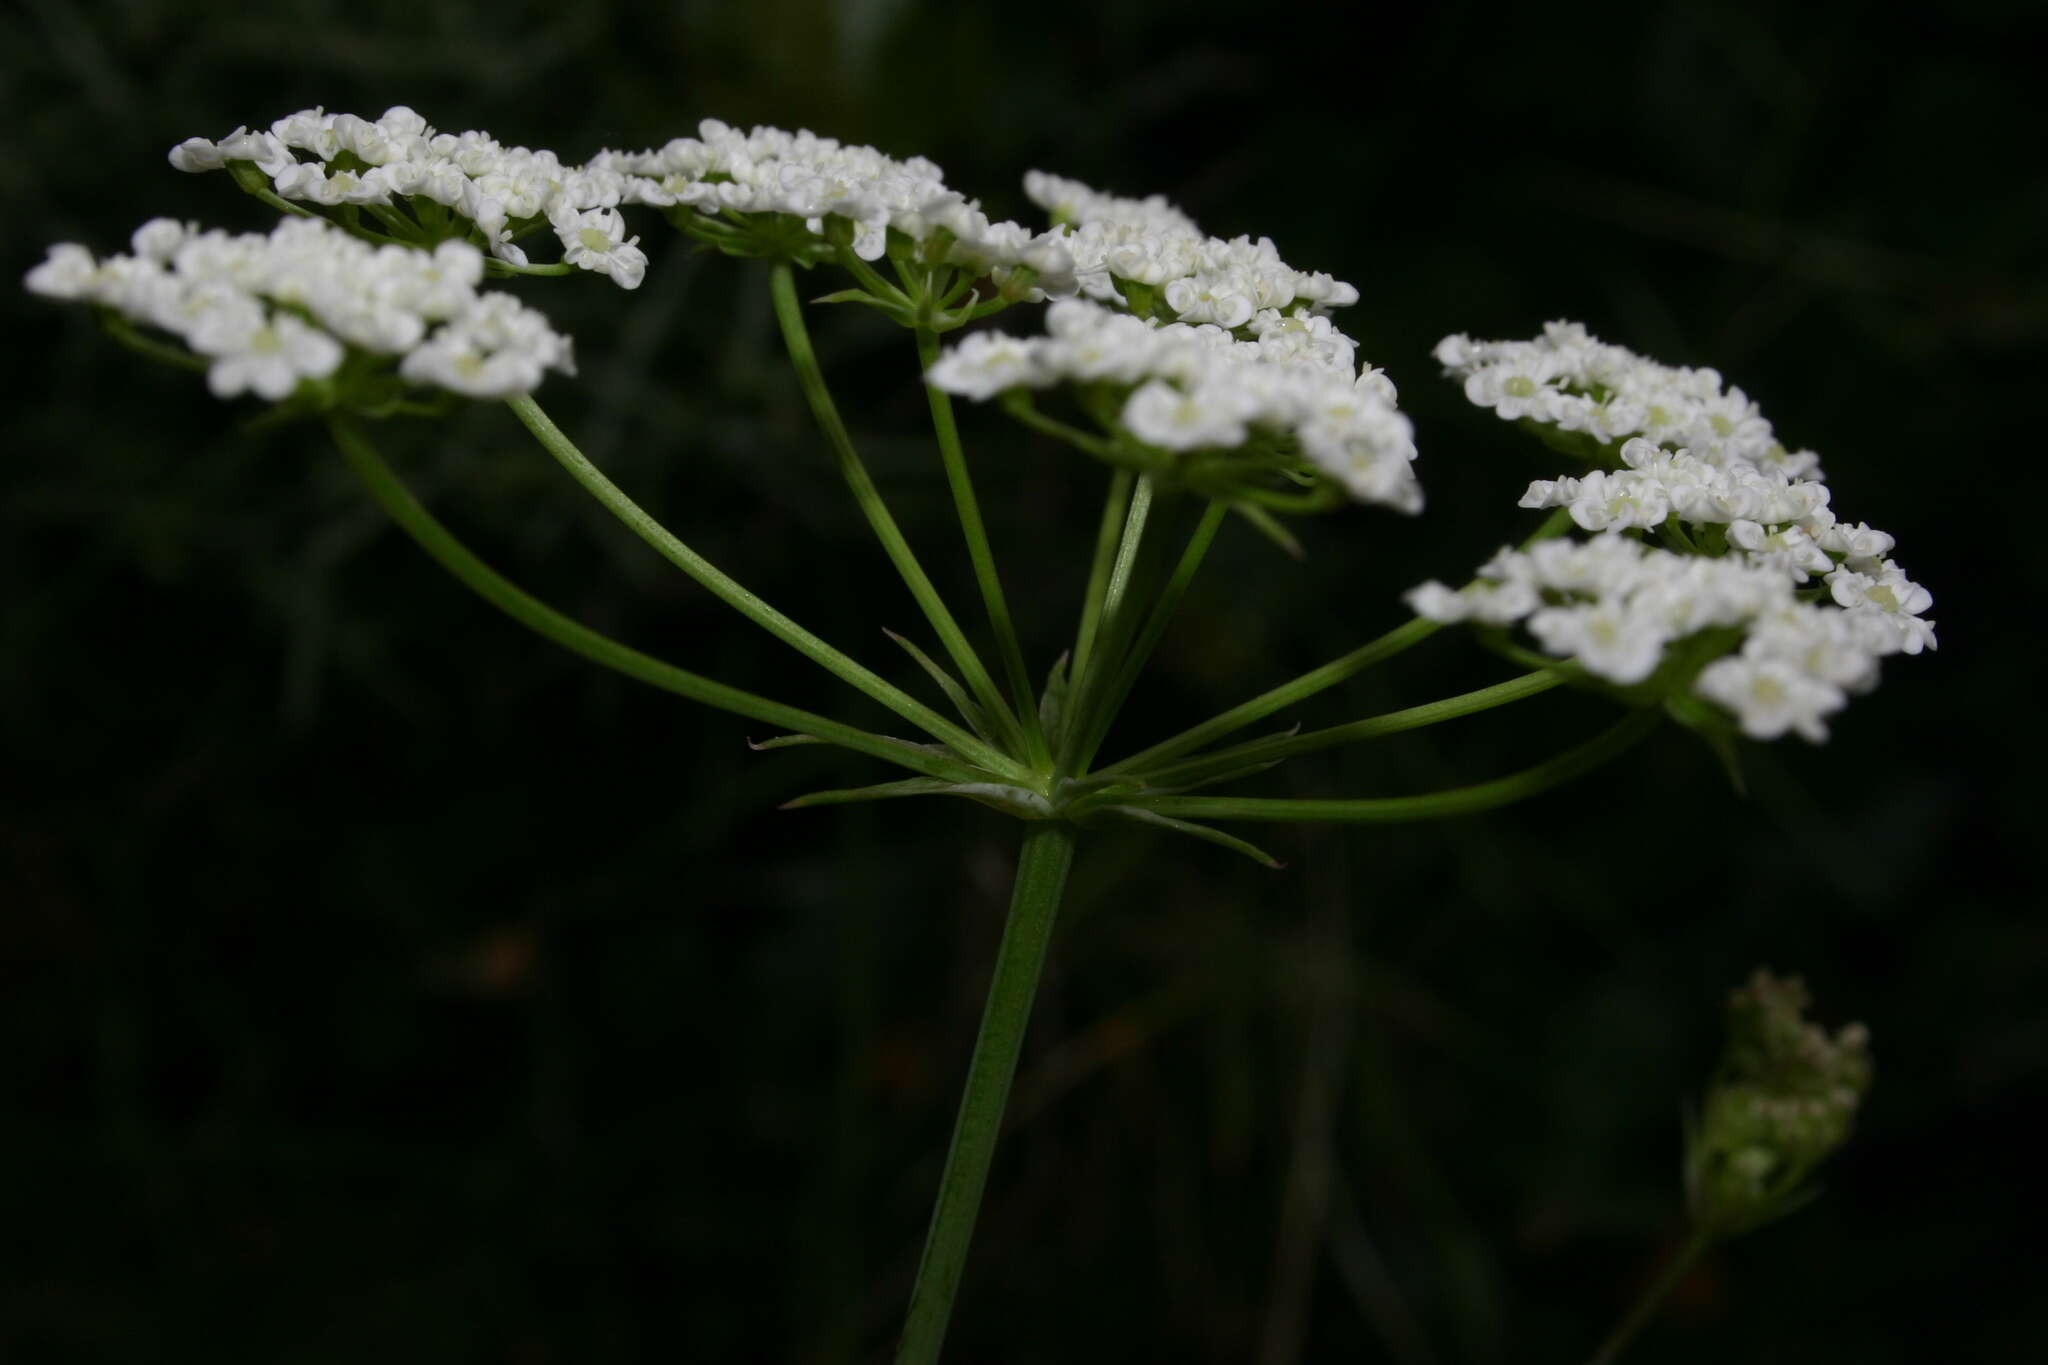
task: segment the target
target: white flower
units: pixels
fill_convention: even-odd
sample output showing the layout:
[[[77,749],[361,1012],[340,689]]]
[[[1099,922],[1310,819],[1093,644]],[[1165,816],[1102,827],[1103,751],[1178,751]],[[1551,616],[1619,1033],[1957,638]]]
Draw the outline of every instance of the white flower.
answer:
[[[1761,740],[1777,739],[1791,730],[1816,743],[1828,738],[1823,718],[1842,708],[1847,702],[1841,689],[1782,660],[1729,656],[1707,665],[1696,682],[1697,693],[1735,714],[1745,735]]]
[[[1165,382],[1153,379],[1135,390],[1125,404],[1120,421],[1136,438],[1164,449],[1182,451],[1213,447],[1228,448],[1242,444],[1247,435],[1247,404],[1236,396],[1212,388],[1186,393]]]
[[[1195,324],[1210,323],[1232,330],[1249,322],[1255,310],[1252,299],[1231,289],[1227,282],[1211,276],[1179,279],[1168,282],[1165,291],[1166,301],[1182,321]]]
[[[970,335],[944,354],[926,373],[927,382],[941,390],[981,401],[1015,387],[1032,383],[1038,374],[1031,348],[1027,344],[1001,333],[984,332]]]
[[[288,313],[267,314],[255,300],[244,297],[200,315],[187,337],[195,351],[215,358],[208,371],[208,385],[216,396],[225,398],[249,391],[271,401],[280,401],[294,391],[302,378],[322,378],[335,371],[346,351],[334,338]]]
[[[183,224],[168,218],[155,218],[141,225],[131,236],[131,248],[136,256],[162,262],[169,261],[188,238],[196,233],[196,225]]]
[[[1834,521],[1815,537],[1822,551],[1844,555],[1847,568],[1866,572],[1874,568],[1896,546],[1893,536],[1862,523],[1851,525]]]
[[[1833,599],[1844,608],[1868,607],[1892,615],[1919,616],[1932,605],[1932,594],[1919,584],[1910,581],[1896,565],[1885,561],[1874,575],[1844,569],[1835,571],[1826,577]]]
[[[1652,616],[1630,610],[1619,602],[1540,609],[1528,617],[1527,627],[1549,653],[1575,657],[1589,672],[1625,686],[1645,680],[1657,668],[1669,637]]]
[[[564,205],[559,205],[550,212],[550,221],[564,247],[563,261],[581,268],[606,274],[623,288],[634,289],[643,281],[648,258],[638,246],[639,237],[627,238],[625,220],[615,208],[596,208],[580,213]]]
[[[1660,526],[1670,514],[1670,501],[1657,483],[1630,472],[1615,474],[1597,470],[1576,482],[1567,505],[1574,522],[1586,531]]]
[[[101,275],[92,253],[80,244],[60,243],[48,248],[46,259],[27,273],[24,284],[31,291],[47,297],[69,300],[90,298]]]
[[[191,137],[171,149],[168,158],[174,168],[191,173],[197,173],[221,169],[227,165],[227,159],[213,141],[199,137]]]
[[[1798,581],[1804,582],[1811,573],[1825,573],[1833,569],[1833,561],[1808,532],[1798,525],[1787,525],[1775,531],[1755,521],[1735,520],[1728,524],[1727,533],[1730,544],[1744,550],[1752,562],[1773,564],[1783,568]]]
[[[1489,582],[1482,578],[1455,590],[1435,581],[1428,582],[1410,591],[1404,598],[1419,617],[1446,623],[1453,623],[1471,620],[1495,626],[1512,625],[1530,614],[1540,603],[1535,587],[1527,581]]]

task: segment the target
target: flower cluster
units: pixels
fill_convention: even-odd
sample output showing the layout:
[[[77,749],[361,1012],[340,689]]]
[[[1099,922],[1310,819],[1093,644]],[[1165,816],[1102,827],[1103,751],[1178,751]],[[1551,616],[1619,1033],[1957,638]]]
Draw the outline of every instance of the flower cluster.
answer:
[[[483,132],[439,133],[412,109],[398,105],[375,120],[312,109],[280,118],[265,132],[239,128],[218,142],[194,136],[171,150],[170,162],[181,171],[204,172],[247,162],[268,179],[278,197],[328,207],[388,207],[402,200],[423,201],[436,207],[418,214],[419,229],[437,237],[448,214],[459,216],[456,236],[474,235],[496,258],[521,267],[528,259],[514,238],[544,225],[553,229],[563,247],[565,263],[607,275],[627,290],[640,285],[648,262],[635,237],[629,238],[617,205],[638,193],[623,173],[603,166],[567,166],[551,151],[505,146]]]
[[[1547,324],[1541,337],[1524,341],[1475,341],[1461,334],[1446,337],[1435,352],[1448,375],[1462,380],[1468,400],[1510,420],[1523,420],[1584,434],[1603,444],[1640,435],[1665,448],[1685,448],[1696,458],[1718,468],[1744,466],[1793,478],[1819,475],[1819,457],[1809,451],[1787,452],[1758,408],[1739,388],[1725,387],[1717,370],[1666,366],[1592,337],[1580,323],[1558,321]]]
[[[1868,1030],[1856,1023],[1833,1034],[1804,1017],[1811,1000],[1800,978],[1780,978],[1761,968],[1728,1000],[1728,1042],[1696,1129],[1689,1135],[1686,1168],[1689,1202],[1696,1223],[1705,1231],[1727,1236],[1751,1228],[1793,1206],[1808,1175],[1846,1141],[1862,1099],[1872,1081]]]
[[[898,161],[868,146],[845,144],[804,131],[759,127],[744,132],[707,118],[696,137],[675,138],[659,149],[638,152],[604,151],[592,160],[591,168],[622,177],[626,200],[664,207],[679,204],[704,216],[778,214],[802,220],[810,233],[823,240],[830,217],[851,225],[850,248],[862,261],[883,257],[892,231],[920,245],[944,233],[946,261],[1001,280],[1019,265],[1031,269],[1037,290],[1057,295],[1073,292],[1072,262],[1056,233],[1034,233],[1017,223],[992,221],[974,201],[947,187],[940,168],[922,156]]]
[[[1320,316],[1264,310],[1248,320],[1249,340],[1215,325],[1164,324],[1075,298],[1049,307],[1046,335],[1025,340],[994,332],[971,335],[944,355],[926,376],[939,389],[980,400],[1010,390],[1068,383],[1106,386],[1122,395],[1115,423],[1136,440],[1158,450],[1183,454],[1259,449],[1298,454],[1357,499],[1417,512],[1423,498],[1411,466],[1416,454],[1411,425],[1395,406],[1394,386],[1376,369],[1356,370],[1354,345]]]
[[[287,218],[270,233],[235,235],[156,218],[133,234],[133,254],[98,259],[80,244],[57,244],[25,278],[28,289],[48,297],[96,304],[127,320],[171,333],[207,363],[209,386],[222,398],[248,392],[276,402],[292,394],[304,380],[324,380],[336,373],[351,350],[372,357],[396,356],[401,380],[477,398],[505,398],[533,390],[547,369],[573,374],[571,342],[552,330],[543,316],[506,294],[478,290],[484,259],[469,243],[444,242],[431,251],[366,243],[319,219]]]
[[[1618,452],[1622,468],[1531,483],[1520,506],[1563,509],[1594,540],[1544,542],[1525,552],[1502,551],[1461,591],[1431,581],[1409,593],[1410,605],[1425,618],[1503,626],[1522,622],[1546,651],[1574,659],[1595,677],[1626,686],[1645,681],[1665,662],[1667,647],[1712,628],[1737,631],[1740,648],[1704,664],[1690,683],[1694,692],[1733,714],[1750,737],[1770,740],[1793,730],[1814,742],[1826,738],[1824,718],[1876,683],[1878,659],[1935,647],[1930,594],[1887,558],[1894,538],[1865,524],[1839,522],[1812,452],[1787,455],[1756,406],[1712,371],[1668,368],[1593,339],[1577,324],[1558,322],[1536,342],[1480,342],[1448,337],[1437,353],[1475,402],[1501,412],[1588,433],[1604,444],[1629,427],[1662,433],[1625,439]],[[1803,584],[1823,575],[1827,604]],[[1650,547],[1636,538],[1652,532],[1669,548]],[[1700,448],[1663,443],[1698,439]]]
[[[1316,312],[1357,302],[1357,289],[1323,274],[1297,271],[1283,263],[1271,239],[1240,237],[1227,241],[1206,236],[1189,217],[1157,195],[1136,201],[1096,191],[1077,181],[1034,170],[1025,176],[1025,193],[1067,229],[1061,241],[1071,256],[1079,290],[1098,302],[1193,324],[1213,324],[1228,330],[1246,326],[1263,312],[1292,313],[1301,308]]]

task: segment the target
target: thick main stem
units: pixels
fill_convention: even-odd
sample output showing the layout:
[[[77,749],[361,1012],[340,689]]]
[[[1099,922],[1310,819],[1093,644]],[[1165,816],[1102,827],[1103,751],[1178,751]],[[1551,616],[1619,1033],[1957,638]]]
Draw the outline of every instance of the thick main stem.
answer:
[[[834,450],[843,475],[875,534],[972,692],[1010,742],[1021,742],[1024,734],[1014,714],[916,558],[855,449],[826,383],[812,346],[795,287],[793,268],[786,260],[770,266],[771,296],[784,341],[812,413]]]
[[[896,1359],[897,1365],[930,1365],[938,1359],[957,1291],[1021,1048],[1072,857],[1076,829],[1063,821],[1030,823],[1020,852],[1010,908]]]

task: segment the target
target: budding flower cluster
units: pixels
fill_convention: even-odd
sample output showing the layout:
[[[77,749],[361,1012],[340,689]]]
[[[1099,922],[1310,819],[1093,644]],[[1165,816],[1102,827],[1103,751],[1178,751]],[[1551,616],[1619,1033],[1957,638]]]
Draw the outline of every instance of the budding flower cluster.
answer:
[[[289,396],[306,380],[324,380],[335,374],[351,351],[371,357],[397,357],[396,373],[403,381],[476,398],[503,398],[531,392],[547,370],[574,373],[571,343],[553,331],[543,316],[506,294],[478,290],[484,263],[476,247],[451,240],[430,251],[366,243],[317,218],[286,218],[271,233],[235,235],[156,218],[133,234],[133,254],[97,259],[80,244],[59,244],[25,278],[28,289],[49,298],[95,304],[127,320],[167,332],[208,363],[208,385],[221,398],[248,392],[276,402]]]
[[[936,388],[980,400],[1010,390],[1068,383],[1105,386],[1119,396],[1117,426],[1148,447],[1185,456],[1201,452],[1232,452],[1244,447],[1291,448],[1357,499],[1417,512],[1423,499],[1411,466],[1416,454],[1409,421],[1396,409],[1394,385],[1376,370],[1355,371],[1352,343],[1320,317],[1266,311],[1251,320],[1249,340],[1215,325],[1161,324],[1076,299],[1050,305],[1044,336],[1024,340],[993,332],[972,335],[943,355],[926,376]]]
[[[1696,1227],[1718,1237],[1750,1229],[1794,1207],[1811,1172],[1848,1139],[1857,1109],[1872,1080],[1868,1031],[1857,1023],[1832,1034],[1803,1017],[1811,1000],[1800,978],[1780,978],[1760,967],[1747,985],[1730,994],[1727,1045],[1698,1123],[1689,1135],[1686,1163],[1688,1201]]]
[[[1459,335],[1445,339],[1436,352],[1451,376],[1463,378],[1468,398],[1503,415],[1584,434],[1598,450],[1620,438],[1619,468],[1532,482],[1519,503],[1525,508],[1562,508],[1593,541],[1542,543],[1526,554],[1504,550],[1462,591],[1427,582],[1407,596],[1418,615],[1445,622],[1472,620],[1499,627],[1523,621],[1548,653],[1574,659],[1594,676],[1625,685],[1643,682],[1665,661],[1667,647],[1713,627],[1738,631],[1729,653],[1699,667],[1690,689],[1732,714],[1749,737],[1769,740],[1794,731],[1815,742],[1826,738],[1825,718],[1874,685],[1881,656],[1933,649],[1932,596],[1886,557],[1895,541],[1881,530],[1837,520],[1815,454],[1786,452],[1753,402],[1710,369],[1676,370],[1595,340],[1579,324],[1555,322],[1533,342],[1475,342]],[[1832,604],[1818,604],[1805,584],[1820,575]],[[1641,543],[1654,534],[1664,548]]]
[[[266,132],[239,128],[219,141],[190,137],[170,152],[172,166],[195,174],[247,162],[263,175],[280,198],[328,207],[391,205],[400,200],[423,200],[459,217],[492,255],[515,266],[529,263],[514,238],[542,225],[554,228],[567,264],[606,275],[629,290],[641,284],[648,261],[616,209],[631,189],[627,176],[606,167],[564,165],[553,151],[504,146],[484,132],[440,133],[409,107],[396,106],[374,120],[311,109],[276,120]]]

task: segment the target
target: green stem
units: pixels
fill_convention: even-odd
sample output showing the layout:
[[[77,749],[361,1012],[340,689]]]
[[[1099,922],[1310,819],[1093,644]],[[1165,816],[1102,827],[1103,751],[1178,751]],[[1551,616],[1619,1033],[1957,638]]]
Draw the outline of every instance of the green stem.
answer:
[[[1417,619],[1335,660],[1152,747],[1104,769],[1104,773],[1120,773],[1184,754],[1341,682],[1413,646],[1441,628],[1440,623]],[[1568,509],[1556,509],[1522,544],[1523,549],[1564,532],[1572,526]],[[1556,666],[1555,662],[1536,657],[1536,663],[1524,662],[1524,667]]]
[[[366,204],[362,208],[386,227],[394,237],[411,244],[420,244],[425,237],[420,224],[390,205]]]
[[[185,369],[203,372],[210,368],[210,362],[205,358],[185,349],[146,336],[124,317],[109,310],[100,312],[100,320],[105,331],[117,342],[144,356]]]
[[[1173,573],[1156,602],[1144,626],[1115,675],[1076,758],[1075,771],[1085,772],[1140,674],[1164,634],[1229,509],[1225,503],[1213,499],[1206,504],[1197,525]]]
[[[888,510],[858,454],[830,394],[804,322],[790,262],[776,261],[770,267],[771,292],[775,311],[787,349],[814,416],[837,455],[841,471],[869,523],[969,687],[1011,742],[1021,741],[1023,731],[987,671],[928,578]]]
[[[1074,705],[1063,737],[1061,765],[1062,771],[1079,771],[1085,739],[1101,724],[1102,696],[1110,676],[1122,663],[1124,639],[1130,634],[1134,607],[1128,600],[1154,497],[1154,486],[1150,477],[1140,476],[1131,497],[1116,555],[1103,593],[1095,639],[1085,666],[1075,674]]]
[[[530,396],[508,399],[508,405],[538,441],[590,494],[671,563],[761,628],[975,763],[1020,778],[1026,775],[1011,760],[802,628],[711,564],[657,521],[600,472]]]
[[[382,507],[438,563],[492,605],[555,643],[626,675],[690,699],[849,748],[931,776],[957,781],[986,779],[976,769],[904,742],[871,733],[701,677],[632,649],[553,610],[497,574],[434,518],[406,487],[347,416],[331,414],[327,426],[348,463]]]
[[[1517,802],[1585,774],[1629,748],[1652,730],[1663,717],[1660,709],[1638,710],[1594,739],[1538,765],[1501,779],[1453,790],[1412,797],[1327,800],[1213,797],[1125,798],[1125,803],[1168,815],[1189,818],[1270,821],[1365,823],[1398,823],[1473,813]]]
[[[519,264],[488,256],[485,260],[486,272],[494,276],[560,277],[575,274],[581,268],[563,262],[536,264]]]
[[[1042,731],[1029,674],[1001,582],[962,447],[949,394],[927,382],[925,387],[941,454],[990,624],[995,634],[1029,753],[1034,762],[1049,769],[1051,754]],[[921,326],[915,332],[922,371],[929,371],[939,358],[940,346],[937,334]]]
[[[1544,669],[1492,686],[1445,699],[1304,734],[1270,738],[1233,746],[1165,767],[1132,773],[1150,785],[1165,788],[1195,786],[1216,776],[1256,764],[1266,764],[1340,745],[1371,739],[1445,722],[1540,694],[1566,681],[1556,669]]]
[[[840,247],[837,254],[837,262],[852,274],[865,290],[879,300],[903,309],[908,309],[913,301],[905,291],[890,283],[848,247]]]
[[[1106,773],[1120,773],[1154,765],[1202,747],[1219,738],[1340,683],[1413,646],[1442,628],[1439,623],[1418,618],[1316,669],[1102,770]]]
[[[1611,1365],[1646,1323],[1660,1304],[1684,1277],[1712,1242],[1712,1235],[1695,1228],[1678,1252],[1591,1358],[1587,1365]]]
[[[1095,636],[1099,627],[1110,571],[1116,553],[1118,532],[1126,512],[1136,475],[1127,470],[1118,470],[1112,479],[1105,500],[1069,674],[1070,678],[1078,679],[1091,660]]]
[[[1019,401],[1004,403],[1004,410],[1015,419],[1034,429],[1063,441],[1099,458],[1110,459],[1113,453],[1113,443],[1041,413],[1026,392]]]
[[[1011,904],[902,1335],[895,1365],[930,1365],[938,1359],[959,1284],[1022,1043],[1072,857],[1076,830],[1063,821],[1028,824],[1018,863]]]

